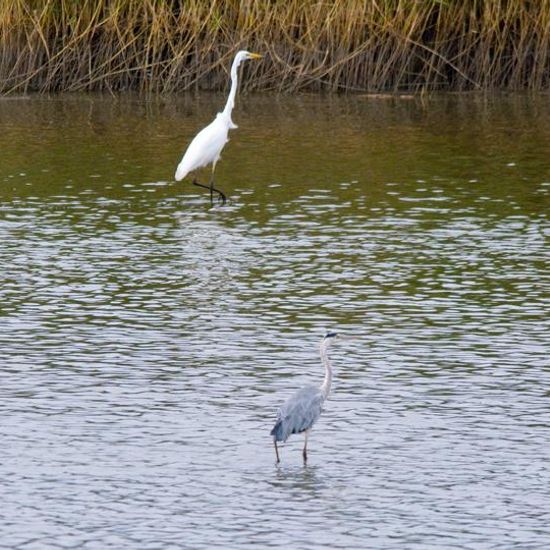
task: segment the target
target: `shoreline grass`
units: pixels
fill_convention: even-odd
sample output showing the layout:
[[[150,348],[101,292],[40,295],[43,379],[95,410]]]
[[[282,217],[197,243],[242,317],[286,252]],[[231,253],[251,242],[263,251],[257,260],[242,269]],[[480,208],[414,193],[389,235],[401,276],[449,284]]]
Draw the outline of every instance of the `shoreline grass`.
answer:
[[[1,93],[135,90],[144,93],[172,93],[187,90],[217,90],[226,88],[228,67],[235,52],[242,47],[265,54],[264,60],[247,68],[248,75],[243,84],[248,89],[293,93],[299,91],[360,92],[401,92],[491,90],[545,90],[550,88],[550,0],[284,0],[212,0],[208,3],[201,0],[2,0],[0,7],[0,89]]]

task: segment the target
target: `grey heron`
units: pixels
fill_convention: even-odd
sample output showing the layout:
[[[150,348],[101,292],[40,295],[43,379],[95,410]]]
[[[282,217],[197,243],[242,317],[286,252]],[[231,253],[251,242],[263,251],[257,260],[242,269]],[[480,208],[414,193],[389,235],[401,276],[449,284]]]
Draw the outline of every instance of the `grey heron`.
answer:
[[[279,441],[285,442],[291,434],[304,433],[305,438],[303,450],[303,461],[307,463],[307,443],[310,430],[321,414],[324,401],[328,398],[332,381],[332,369],[328,354],[329,345],[339,336],[334,332],[328,332],[320,343],[320,357],[325,369],[325,377],[322,386],[308,385],[300,389],[283,404],[278,411],[276,423],[270,434],[273,438],[276,455],[276,462],[280,463],[280,458],[277,443]]]
[[[194,179],[193,184],[210,190],[211,205],[213,201],[213,192],[217,192],[224,205],[226,201],[225,193],[214,187],[214,172],[216,165],[220,158],[221,152],[228,140],[228,130],[238,128],[233,122],[231,117],[238,85],[238,67],[243,61],[251,59],[261,59],[261,55],[243,50],[237,53],[231,67],[231,86],[229,94],[224,110],[217,114],[216,118],[196,135],[189,145],[177,168],[175,175],[176,182],[182,180],[188,173],[212,163],[212,173],[208,187]]]

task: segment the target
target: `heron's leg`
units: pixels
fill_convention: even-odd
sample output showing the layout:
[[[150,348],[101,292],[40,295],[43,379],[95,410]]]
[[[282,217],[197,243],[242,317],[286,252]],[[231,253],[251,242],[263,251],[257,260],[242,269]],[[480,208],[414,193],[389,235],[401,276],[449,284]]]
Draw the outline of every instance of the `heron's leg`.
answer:
[[[309,430],[304,431],[305,437],[303,452],[303,456],[304,464],[307,463],[307,445],[309,433]]]
[[[276,440],[274,438],[274,444],[276,455],[276,462],[277,464],[280,463],[280,459],[278,449]]]

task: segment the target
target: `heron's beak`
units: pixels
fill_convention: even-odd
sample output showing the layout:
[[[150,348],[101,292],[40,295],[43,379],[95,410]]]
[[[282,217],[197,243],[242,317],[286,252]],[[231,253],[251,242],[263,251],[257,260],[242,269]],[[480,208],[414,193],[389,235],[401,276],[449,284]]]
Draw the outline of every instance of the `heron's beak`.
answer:
[[[250,53],[249,55],[249,59],[261,59],[263,56],[259,54],[255,53]]]

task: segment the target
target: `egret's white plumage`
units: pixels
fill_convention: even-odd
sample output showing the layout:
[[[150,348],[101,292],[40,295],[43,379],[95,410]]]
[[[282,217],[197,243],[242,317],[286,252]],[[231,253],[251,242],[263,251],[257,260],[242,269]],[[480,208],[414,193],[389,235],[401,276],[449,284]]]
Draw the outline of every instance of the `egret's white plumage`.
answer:
[[[216,164],[220,158],[221,152],[228,140],[228,131],[237,127],[233,122],[231,117],[238,85],[238,67],[244,60],[261,58],[260,55],[243,50],[237,53],[231,66],[231,87],[225,107],[210,124],[200,131],[191,142],[176,170],[175,179],[179,181],[186,177],[192,171],[212,164],[212,176],[209,187],[212,198],[213,182],[213,175]],[[225,196],[221,191],[216,190],[220,195],[225,203]]]
[[[212,163],[214,170],[215,165],[220,158],[221,152],[228,139],[228,131],[230,127],[227,122],[225,113],[217,113],[216,119],[199,132],[191,142],[176,170],[175,179],[178,181],[182,180],[188,173]]]

